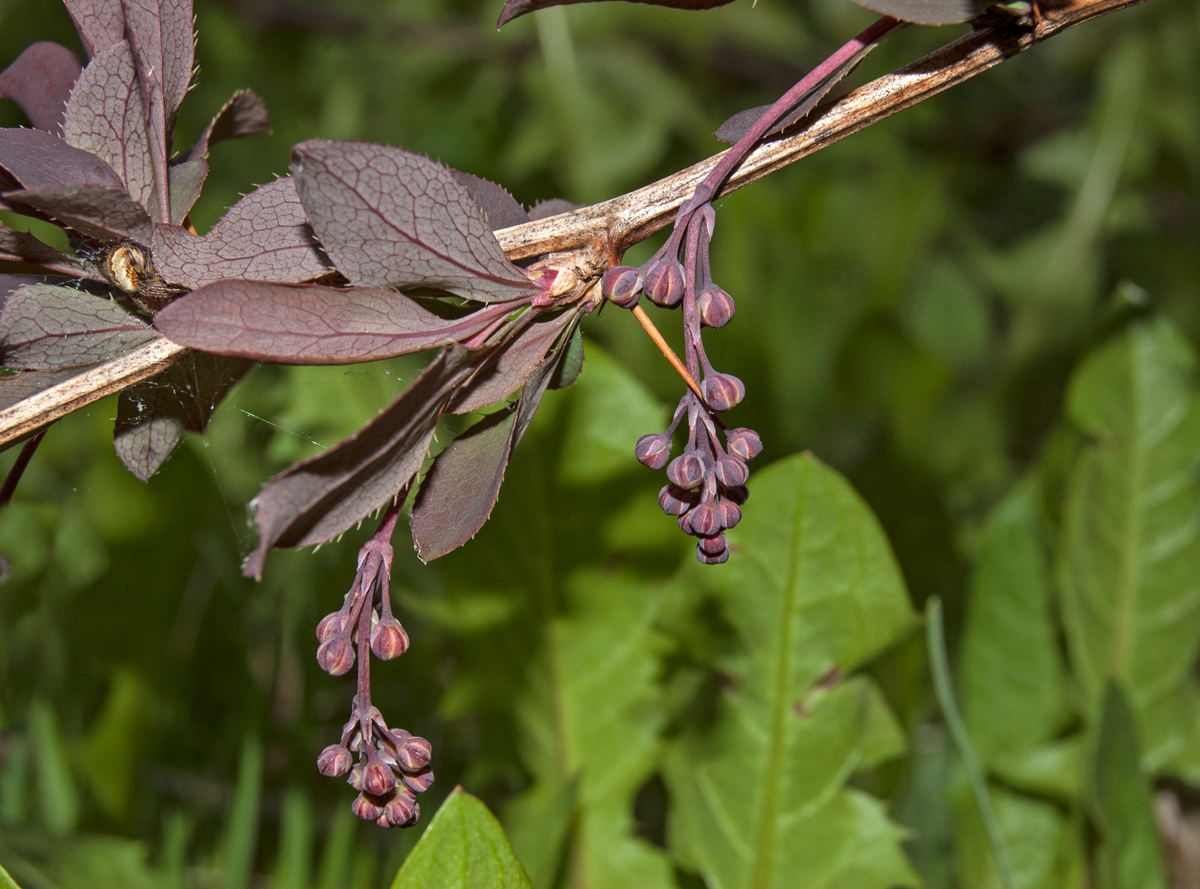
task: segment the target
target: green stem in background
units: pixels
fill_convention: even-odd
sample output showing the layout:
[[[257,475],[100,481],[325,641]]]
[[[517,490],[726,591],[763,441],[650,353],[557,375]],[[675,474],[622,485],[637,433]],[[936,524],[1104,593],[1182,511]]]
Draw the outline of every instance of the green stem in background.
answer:
[[[593,144],[586,91],[565,9],[558,7],[538,10],[534,17],[536,24],[539,44],[550,78],[550,86],[569,149],[566,172],[574,195],[585,195],[590,200],[598,197],[592,172],[594,168]]]
[[[947,656],[940,598],[933,595],[927,602],[927,642],[935,691],[945,722],[972,790],[1004,889],[1017,889],[1010,862],[994,813],[984,777],[974,753],[970,739],[955,700]]]

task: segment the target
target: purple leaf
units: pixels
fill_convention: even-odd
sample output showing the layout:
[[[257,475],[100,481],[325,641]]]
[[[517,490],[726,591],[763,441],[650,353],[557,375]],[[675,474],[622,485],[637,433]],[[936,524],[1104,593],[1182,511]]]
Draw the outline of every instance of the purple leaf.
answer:
[[[507,190],[498,184],[474,175],[451,169],[453,175],[470,193],[484,214],[491,230],[495,231],[530,221],[529,215]]]
[[[537,221],[578,209],[582,206],[558,197],[539,202],[532,207],[529,212],[530,221]]]
[[[239,91],[232,96],[212,120],[204,132],[187,154],[187,161],[206,158],[212,145],[225,141],[237,139],[252,135],[270,132],[270,123],[266,109],[259,97],[250,91]]]
[[[315,545],[331,540],[392,500],[419,470],[426,455],[442,409],[456,387],[471,373],[477,356],[453,347],[442,351],[401,397],[355,434],[320,455],[298,463],[268,482],[253,503],[260,532],[260,544],[243,566],[245,576],[260,577],[266,552],[271,548]]]
[[[507,0],[498,19],[497,28],[520,16],[536,10],[561,5],[567,5],[585,2],[592,2],[592,0]],[[725,5],[733,0],[629,0],[635,2],[688,10],[699,10],[710,9]]]
[[[908,22],[927,25],[940,25],[964,22],[976,17],[993,4],[996,0],[871,0],[867,3],[862,0],[853,0],[858,4],[878,13],[889,16]]]
[[[436,459],[425,478],[412,509],[411,527],[419,558],[427,562],[446,554],[470,540],[484,524],[495,506],[509,457],[529,425],[565,352],[565,343],[580,315],[578,310],[564,312],[566,335],[560,338],[553,352],[540,363],[526,381],[524,391],[515,408],[490,415],[454,440]]]
[[[115,302],[76,289],[45,284],[31,284],[20,287],[9,295],[0,309],[0,363],[5,367],[30,370],[55,370],[66,367],[76,367],[111,359],[154,338],[155,332],[144,320]]]
[[[155,179],[147,126],[147,110],[139,87],[132,53],[128,42],[122,40],[95,56],[81,74],[68,102],[63,127],[65,141],[103,159],[116,171],[130,196],[153,216],[159,212],[155,191]]]
[[[66,102],[75,81],[82,70],[82,64],[72,52],[59,44],[51,42],[40,42],[30,45],[0,76],[0,96],[14,101],[23,111],[34,127],[57,136],[61,134],[61,128]]]
[[[766,135],[775,135],[794,125],[808,115],[839,81],[852,71],[880,42],[904,26],[898,23],[882,33],[873,41],[865,44],[842,64],[833,70],[798,100],[796,104],[783,115],[778,122]],[[735,143],[750,130],[763,114],[774,106],[768,105],[739,112],[728,119],[715,131],[714,136],[719,140],[730,144]]]
[[[145,210],[131,199],[123,190],[109,189],[92,186],[51,185],[39,188],[4,193],[6,202],[31,208],[90,237],[100,240],[128,239],[147,246],[151,243],[153,224]]]
[[[12,178],[12,184],[7,188],[37,188],[48,185],[85,185],[124,190],[124,185],[113,169],[103,160],[91,153],[72,146],[41,129],[2,128],[0,132],[0,168]]]
[[[176,299],[155,316],[155,326],[165,336],[180,345],[212,353],[240,356],[266,362],[290,364],[342,364],[374,360],[428,349],[462,340],[480,331],[502,317],[503,307],[491,307],[458,319],[444,319],[425,310],[408,297],[394,292],[367,288],[335,288],[318,285],[293,285],[233,279],[219,281]]]
[[[474,199],[447,168],[428,159],[393,147],[359,142],[309,141],[293,148],[292,165],[297,189],[317,236],[339,270],[355,284],[391,288],[432,287],[484,302],[513,299],[537,290],[521,271],[507,260]]]
[[[202,157],[172,165],[168,170],[170,198],[171,224],[180,225],[187,216],[199,196],[208,171],[208,164]]]
[[[38,393],[80,374],[87,368],[78,367],[51,371],[28,371],[6,376],[0,378],[0,410],[5,410]]]
[[[45,244],[29,233],[15,230],[0,224],[0,262],[17,263],[40,267],[63,274],[94,277],[90,274],[84,275],[84,268],[75,260]]]
[[[114,447],[123,464],[142,481],[147,481],[170,455],[180,440],[184,431],[203,432],[218,404],[232,388],[254,365],[250,361],[200,354],[189,356],[160,375],[123,390],[118,401],[118,411],[114,432]]]
[[[495,354],[458,393],[448,406],[448,410],[457,414],[467,413],[504,400],[521,387],[546,356],[565,327],[574,321],[574,312],[563,312],[554,316],[538,318],[505,343]]]
[[[89,58],[93,58],[124,38],[125,34],[125,18],[121,0],[63,0],[75,25]]]
[[[284,283],[311,280],[327,274],[332,270],[317,248],[290,176],[259,187],[236,203],[204,237],[197,236],[180,227],[158,226],[154,236],[153,253],[156,269],[166,280],[192,289],[225,278],[247,278]]]

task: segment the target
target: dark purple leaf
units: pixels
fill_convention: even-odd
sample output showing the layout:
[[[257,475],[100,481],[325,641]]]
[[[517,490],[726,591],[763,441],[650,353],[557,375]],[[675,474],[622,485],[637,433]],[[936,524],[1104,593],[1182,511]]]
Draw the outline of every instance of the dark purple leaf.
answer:
[[[565,327],[574,321],[574,312],[563,312],[551,317],[539,318],[508,340],[460,391],[450,403],[447,410],[459,414],[466,413],[504,400],[521,387],[550,351]]]
[[[432,287],[482,301],[501,301],[525,295],[537,289],[520,270],[508,262],[474,199],[447,168],[421,156],[394,147],[358,142],[309,141],[293,148],[292,165],[297,191],[319,239],[339,270],[356,285],[393,288]]]
[[[507,190],[498,184],[474,175],[451,169],[452,174],[470,193],[484,214],[491,230],[495,231],[530,221],[529,215]]]
[[[593,2],[593,0],[507,0],[497,22],[497,28],[524,14],[548,7],[586,2]],[[701,10],[710,9],[725,5],[733,0],[629,0],[635,2],[688,10]]]
[[[525,382],[525,388],[515,408],[489,416],[455,439],[436,459],[425,478],[412,509],[411,525],[418,556],[427,562],[446,554],[470,540],[484,524],[495,506],[508,460],[529,425],[565,352],[566,342],[579,315],[578,309],[564,313],[566,333]]]
[[[285,283],[316,279],[332,271],[317,247],[290,177],[284,177],[259,187],[236,203],[206,235],[201,237],[179,227],[160,226],[156,229],[152,251],[156,269],[167,281],[194,289],[225,278],[244,278]]]
[[[250,91],[239,91],[232,96],[212,120],[202,135],[187,154],[187,161],[206,158],[211,146],[220,142],[270,132],[270,123],[266,109],[259,97]]]
[[[887,15],[908,22],[927,25],[941,25],[965,22],[979,15],[993,4],[996,0],[868,0],[853,0],[858,4],[883,15]]]
[[[51,371],[27,371],[7,376],[0,377],[0,410],[5,410],[47,389],[82,373],[86,368],[77,367]]]
[[[873,41],[864,45],[841,65],[832,71],[783,115],[779,121],[766,135],[775,135],[796,124],[810,113],[839,81],[847,75],[881,42],[904,25],[898,23],[893,27],[883,32]],[[732,144],[743,137],[772,105],[768,105],[739,112],[728,119],[715,131],[714,136],[721,141]]]
[[[558,197],[539,202],[532,207],[529,212],[530,220],[537,221],[578,209],[582,206]]]
[[[199,354],[189,356],[160,375],[123,390],[118,401],[118,412],[114,432],[114,447],[120,460],[139,479],[147,481],[170,455],[180,440],[184,431],[203,433],[218,403],[253,366],[251,361]]]
[[[45,244],[29,233],[13,230],[0,223],[0,262],[19,263],[42,267],[61,274],[80,275],[84,271],[81,265],[75,260]]]
[[[199,195],[208,171],[208,163],[202,158],[180,162],[170,167],[168,172],[170,197],[171,223],[179,226],[187,216]]]
[[[5,193],[4,198],[8,203],[31,208],[90,237],[101,240],[128,239],[147,246],[152,242],[153,224],[145,210],[131,199],[124,191],[89,186],[53,185],[39,188]]]
[[[82,64],[72,52],[59,44],[51,42],[40,42],[30,45],[0,76],[0,96],[14,101],[23,111],[34,127],[57,136],[61,134],[61,126],[66,103],[72,87],[82,69]]]
[[[81,366],[111,359],[154,338],[155,332],[142,318],[113,301],[72,288],[43,284],[31,284],[20,287],[9,295],[0,309],[0,365],[13,369],[48,370]]]
[[[129,195],[153,216],[159,212],[155,191],[155,177],[149,138],[147,111],[138,82],[132,53],[128,42],[122,40],[95,56],[81,74],[67,104],[63,127],[65,141],[103,159],[116,171]]]
[[[93,58],[124,38],[125,34],[125,18],[121,0],[63,0],[75,25],[89,58]]]
[[[477,356],[453,347],[442,351],[402,396],[358,432],[320,455],[298,463],[268,482],[253,503],[260,534],[259,546],[242,567],[244,575],[260,577],[266,552],[271,548],[315,545],[331,540],[391,501],[419,470],[428,451],[438,418],[453,391],[472,371]]]
[[[462,340],[486,328],[499,317],[492,308],[457,319],[445,319],[431,313],[403,294],[371,288],[335,288],[318,285],[295,285],[233,279],[219,281],[174,300],[155,316],[155,326],[164,336],[180,345],[213,353],[245,357],[264,362],[288,364],[342,364],[368,361],[421,351]]]
[[[91,153],[72,146],[43,130],[18,128],[1,128],[0,133],[0,167],[12,181],[5,190],[17,188],[36,188],[48,185],[85,185],[123,190],[124,185],[113,169],[103,160]]]

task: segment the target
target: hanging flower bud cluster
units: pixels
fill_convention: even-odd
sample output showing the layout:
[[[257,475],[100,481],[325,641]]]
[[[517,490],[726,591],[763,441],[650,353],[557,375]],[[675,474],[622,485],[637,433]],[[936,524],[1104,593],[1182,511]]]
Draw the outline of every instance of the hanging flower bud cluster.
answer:
[[[391,611],[389,583],[394,551],[390,542],[400,511],[403,495],[388,509],[377,533],[360,549],[358,571],[341,609],[324,617],[317,627],[319,666],[333,676],[344,675],[358,662],[358,682],[351,713],[338,744],[327,747],[318,758],[318,771],[329,777],[348,775],[347,782],[359,792],[351,807],[356,815],[384,827],[408,827],[417,822],[420,811],[416,796],[433,784],[430,743],[401,729],[390,729],[370,699],[370,654],[387,661],[406,652],[409,637]]]
[[[708,253],[716,214],[709,203],[694,198],[681,208],[671,237],[643,267],[616,266],[605,273],[601,284],[603,295],[617,306],[634,309],[643,294],[659,307],[683,309],[685,365],[699,391],[688,390],[679,403],[669,428],[664,433],[642,436],[634,450],[638,461],[655,470],[666,467],[669,484],[660,491],[659,504],[668,515],[675,516],[682,531],[698,538],[697,557],[704,564],[719,564],[729,559],[725,532],[741,519],[741,507],[747,497],[748,462],[760,453],[763,445],[757,433],[745,428],[727,429],[719,415],[735,407],[745,396],[745,386],[737,377],[715,371],[707,357],[702,340],[702,328],[723,328],[733,317],[737,308],[731,296],[712,281]],[[674,432],[686,415],[688,428],[687,443],[681,456],[671,459]]]

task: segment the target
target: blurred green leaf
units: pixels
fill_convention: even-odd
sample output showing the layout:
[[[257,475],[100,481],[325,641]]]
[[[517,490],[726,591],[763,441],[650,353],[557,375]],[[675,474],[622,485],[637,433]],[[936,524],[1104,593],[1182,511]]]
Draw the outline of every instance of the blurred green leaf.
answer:
[[[35,765],[35,781],[36,795],[44,823],[52,833],[67,834],[73,831],[78,821],[80,812],[80,800],[72,775],[57,717],[54,711],[47,702],[39,698],[31,705],[29,715],[29,742]]]
[[[243,743],[236,785],[221,844],[221,865],[224,871],[225,889],[248,889],[252,880],[254,859],[257,843],[261,797],[262,771],[262,746],[258,738],[250,734]]]
[[[1161,855],[1161,847],[1151,808],[1151,791],[1142,767],[1135,716],[1119,684],[1113,681],[1106,686],[1098,722],[1095,761],[1091,777],[1092,793],[1091,807],[1101,838],[1096,869],[1099,889],[1165,889],[1166,882]]]
[[[81,764],[97,800],[108,815],[120,819],[126,814],[137,768],[142,758],[142,743],[148,699],[148,692],[141,677],[128,669],[120,669],[114,674],[108,696],[81,756]]]
[[[307,889],[310,882],[313,840],[315,835],[312,807],[307,794],[301,788],[292,788],[284,797],[280,823],[279,851],[271,889]]]
[[[1079,455],[1069,484],[1060,545],[1058,572],[1065,626],[1073,667],[1095,709],[1108,681],[1115,678],[1127,687],[1143,736],[1143,760],[1149,771],[1172,770],[1200,779],[1200,694],[1192,671],[1200,646],[1200,488],[1200,408],[1194,378],[1196,362],[1193,350],[1166,321],[1141,322],[1088,356],[1072,380],[1067,403],[1072,421],[1093,440]]]
[[[0,889],[21,889],[4,868],[0,865]]]
[[[738,652],[720,664],[725,678],[714,725],[707,731],[690,728],[669,754],[667,777],[672,794],[671,845],[683,865],[720,889],[797,885],[839,887],[914,885],[917,879],[900,851],[901,829],[889,821],[879,800],[843,786],[870,748],[872,684],[867,678],[839,681],[905,634],[915,623],[895,560],[874,517],[846,482],[812,457],[798,456],[777,463],[751,478],[751,509],[730,537],[736,556],[715,572],[724,613],[736,633]]]
[[[393,882],[392,889],[528,889],[531,884],[498,822],[480,800],[457,787],[443,804]]]

